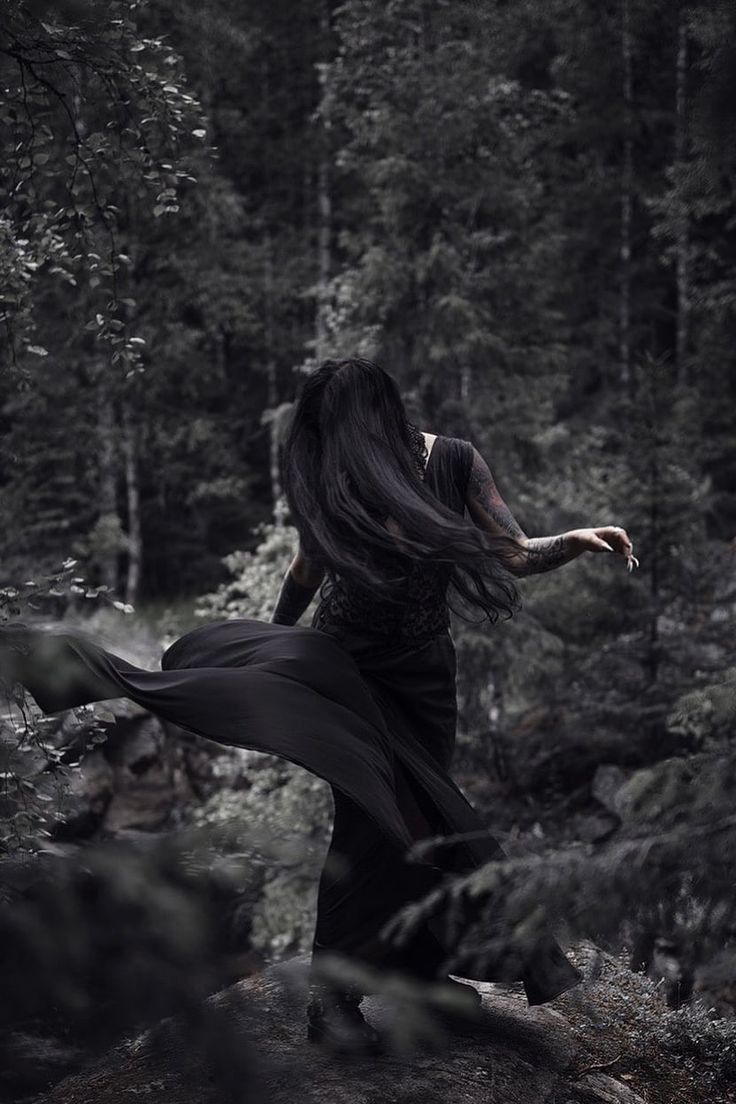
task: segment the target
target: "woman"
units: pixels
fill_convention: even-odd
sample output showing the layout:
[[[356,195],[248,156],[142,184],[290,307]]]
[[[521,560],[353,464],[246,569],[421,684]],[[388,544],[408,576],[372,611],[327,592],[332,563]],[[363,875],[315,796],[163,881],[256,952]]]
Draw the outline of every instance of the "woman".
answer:
[[[207,623],[179,638],[162,656],[162,671],[145,671],[95,644],[80,632],[49,632],[16,622],[0,628],[0,671],[8,682],[22,681],[46,713],[123,695],[180,726],[218,742],[280,755],[330,782],[335,806],[332,839],[319,886],[313,962],[327,953],[437,981],[452,950],[439,918],[419,924],[401,948],[386,940],[386,924],[402,906],[432,890],[449,872],[468,872],[503,853],[449,775],[456,726],[455,651],[449,628],[449,591],[493,621],[519,605],[512,577],[556,568],[587,551],[617,551],[636,564],[628,534],[617,526],[581,529],[550,537],[526,538],[498,493],[487,465],[470,441],[419,432],[408,420],[395,381],[367,359],[327,361],[306,380],[295,408],[283,455],[284,488],[301,543],[282,585],[270,624],[246,618]],[[517,962],[479,953],[462,964],[469,979],[523,979],[529,1003],[549,1001],[581,979],[550,935]],[[308,1006],[308,1038],[341,1047],[376,1048],[381,1041],[359,1011],[362,993],[314,982]],[[461,837],[426,854],[421,862],[407,862],[405,854],[414,841],[435,837]],[[296,625],[321,584],[320,597],[310,628]]]
[[[432,865],[407,867],[401,852],[366,810],[333,786],[335,810],[332,839],[320,883],[313,958],[329,950],[376,964],[399,966],[417,976],[436,979],[449,950],[426,924],[399,953],[381,943],[380,929],[402,905],[432,888],[445,873],[468,871],[502,853],[448,776],[456,729],[455,652],[449,629],[448,586],[492,620],[511,613],[518,599],[508,573],[518,576],[552,570],[586,552],[616,551],[626,556],[630,570],[636,562],[627,532],[615,525],[531,539],[525,535],[500,496],[486,462],[470,442],[417,431],[408,421],[396,384],[382,369],[366,360],[328,361],[305,382],[284,448],[284,487],[301,543],[284,581],[271,621],[294,626],[322,583],[311,626],[333,637],[351,655],[385,720],[396,800],[412,839],[468,832],[468,841],[440,851]],[[313,989],[308,1011],[310,1037],[317,1039],[351,1032],[369,1042],[378,1042],[357,1008],[363,994]],[[520,970],[530,1004],[550,1000],[580,979],[551,938]],[[473,963],[466,976],[491,979],[504,975],[504,963]]]

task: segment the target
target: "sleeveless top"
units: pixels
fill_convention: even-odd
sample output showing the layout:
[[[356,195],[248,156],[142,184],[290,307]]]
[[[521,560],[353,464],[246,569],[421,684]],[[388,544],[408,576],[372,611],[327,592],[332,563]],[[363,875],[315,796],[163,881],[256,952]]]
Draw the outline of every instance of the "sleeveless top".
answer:
[[[450,629],[450,621],[446,595],[453,565],[415,562],[409,568],[400,604],[380,600],[380,593],[366,594],[328,570],[319,592],[319,602],[312,619],[311,626],[339,638],[343,630],[360,631],[361,635],[392,644],[412,644],[419,646]],[[472,445],[465,440],[437,435],[428,457],[424,437],[412,427],[412,452],[419,473],[428,487],[440,501],[459,514],[464,514],[466,491],[472,463]]]

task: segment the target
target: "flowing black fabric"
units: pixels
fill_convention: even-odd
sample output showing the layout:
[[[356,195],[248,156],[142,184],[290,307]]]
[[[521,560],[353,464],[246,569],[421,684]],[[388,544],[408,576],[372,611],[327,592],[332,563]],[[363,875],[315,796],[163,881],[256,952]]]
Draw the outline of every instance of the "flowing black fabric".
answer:
[[[397,910],[438,886],[452,872],[470,871],[504,853],[449,775],[456,730],[455,648],[449,630],[421,635],[432,620],[407,618],[407,633],[381,633],[380,613],[371,623],[351,624],[343,607],[331,615],[329,589],[323,594],[310,627],[277,625],[243,617],[206,623],[176,640],[162,655],[161,671],[146,671],[105,649],[80,631],[43,630],[17,621],[0,626],[0,672],[6,682],[22,682],[46,714],[114,697],[127,697],[166,720],[219,743],[272,753],[307,769],[331,784],[335,808],[331,843],[320,881],[313,953],[339,952],[372,964],[404,969],[419,977],[437,977],[453,949],[440,916],[421,925],[403,946],[393,947],[380,933]],[[530,1004],[543,1003],[576,984],[581,977],[549,934],[517,966],[476,954],[459,973],[478,980],[522,978]],[[425,479],[445,502],[462,511],[469,458],[469,443],[438,436],[430,455]],[[465,834],[467,839],[438,849],[421,862],[407,862],[406,853],[412,842],[431,836]]]

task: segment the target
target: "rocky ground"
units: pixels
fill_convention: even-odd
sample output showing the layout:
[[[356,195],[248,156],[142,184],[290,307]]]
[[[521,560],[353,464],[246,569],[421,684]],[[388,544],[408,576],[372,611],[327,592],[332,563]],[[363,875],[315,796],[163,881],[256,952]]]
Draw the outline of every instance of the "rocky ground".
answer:
[[[586,946],[572,952],[588,978],[583,985],[546,1006],[529,1008],[521,990],[482,983],[483,1006],[477,1020],[449,1023],[425,1005],[423,1011],[398,990],[364,1000],[366,1016],[386,1032],[393,1048],[380,1058],[338,1058],[305,1041],[303,1017],[306,959],[295,959],[218,993],[209,1000],[211,1023],[195,1035],[177,1018],[111,1050],[82,1072],[64,1079],[43,1099],[46,1104],[122,1104],[138,1097],[151,1097],[165,1104],[220,1104],[224,1101],[257,1101],[261,1104],[291,1104],[296,1097],[305,1104],[400,1104],[583,1104],[728,1104],[736,1099],[731,1086],[701,1060],[678,1053],[676,1035],[668,1040],[654,1025],[661,1012],[661,999],[647,980],[631,974],[616,960]],[[238,1059],[228,1058],[218,1022],[237,1049]]]

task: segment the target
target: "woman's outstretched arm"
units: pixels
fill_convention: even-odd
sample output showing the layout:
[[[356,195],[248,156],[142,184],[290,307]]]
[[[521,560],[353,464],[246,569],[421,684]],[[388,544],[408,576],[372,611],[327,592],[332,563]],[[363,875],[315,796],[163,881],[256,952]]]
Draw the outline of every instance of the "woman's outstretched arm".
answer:
[[[323,567],[306,557],[301,544],[284,577],[277,601],[271,617],[271,623],[295,625],[309,605],[325,574]]]
[[[586,551],[601,552],[616,552],[625,556],[630,571],[638,562],[633,555],[633,546],[625,530],[614,526],[572,530],[558,535],[530,538],[524,533],[500,494],[487,464],[475,446],[466,496],[466,506],[476,525],[492,534],[510,537],[518,546],[518,554],[504,559],[512,574],[522,576],[549,571],[571,561]]]

